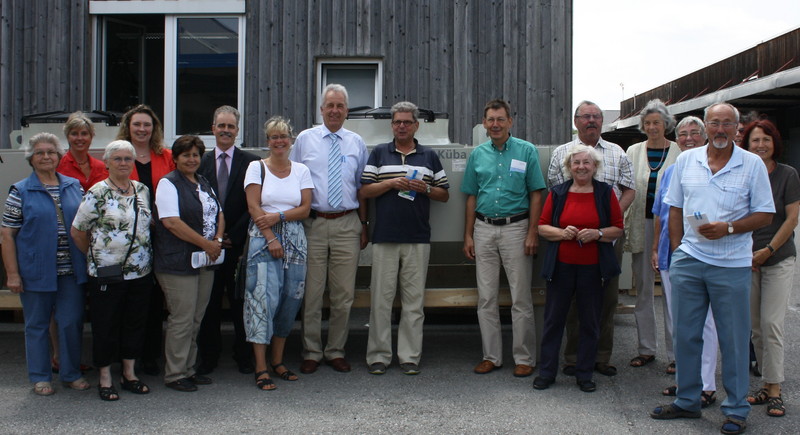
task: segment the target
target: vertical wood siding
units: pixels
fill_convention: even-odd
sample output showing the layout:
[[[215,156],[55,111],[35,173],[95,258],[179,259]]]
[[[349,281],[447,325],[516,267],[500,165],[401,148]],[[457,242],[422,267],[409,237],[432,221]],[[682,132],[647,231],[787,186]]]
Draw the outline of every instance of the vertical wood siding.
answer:
[[[409,100],[422,107],[450,113],[450,137],[458,143],[472,143],[472,127],[481,120],[484,102],[497,97],[510,101],[515,113],[514,135],[538,143],[562,143],[569,139],[571,130],[572,0],[403,0],[257,0],[247,1],[243,136],[250,146],[264,143],[261,127],[268,117],[279,114],[290,117],[298,130],[311,126],[318,108],[315,86],[315,60],[320,57],[367,57],[384,59],[383,105],[388,106],[400,100]],[[1,0],[0,5],[0,147],[7,147],[9,131],[19,128],[19,119],[26,114],[56,110],[91,110],[91,36],[88,0]]]

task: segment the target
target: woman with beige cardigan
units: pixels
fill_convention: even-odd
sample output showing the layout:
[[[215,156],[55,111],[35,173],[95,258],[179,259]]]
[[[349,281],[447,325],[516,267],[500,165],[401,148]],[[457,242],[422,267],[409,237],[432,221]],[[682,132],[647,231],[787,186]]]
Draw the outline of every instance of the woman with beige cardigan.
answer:
[[[675,127],[675,119],[659,99],[649,101],[640,114],[639,130],[647,135],[647,140],[633,145],[627,149],[627,154],[633,165],[636,195],[631,205],[625,213],[624,226],[626,231],[625,250],[632,253],[632,264],[637,300],[634,312],[637,325],[638,339],[638,355],[631,360],[630,365],[634,367],[641,367],[655,360],[657,345],[656,322],[654,306],[654,272],[650,265],[649,251],[654,239],[652,207],[664,170],[675,162],[681,151],[676,143],[666,139],[665,135]]]

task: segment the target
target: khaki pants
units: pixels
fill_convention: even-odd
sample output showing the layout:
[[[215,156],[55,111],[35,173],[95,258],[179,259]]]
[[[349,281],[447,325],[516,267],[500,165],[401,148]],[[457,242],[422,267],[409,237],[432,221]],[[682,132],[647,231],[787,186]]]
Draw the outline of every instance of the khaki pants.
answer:
[[[409,244],[389,243],[373,243],[373,256],[371,282],[371,306],[368,343],[366,359],[368,365],[379,362],[389,365],[392,360],[392,332],[391,317],[393,302],[399,285],[402,307],[401,318],[399,323],[397,353],[399,362],[419,364],[421,356],[424,318],[424,292],[431,245],[422,243]]]
[[[772,266],[761,267],[759,271],[753,271],[750,301],[750,308],[752,328],[752,339],[762,377],[765,383],[784,383],[784,320],[788,305],[788,301],[792,286],[795,263],[795,257],[791,256]],[[787,242],[792,243],[793,239]]]
[[[515,364],[535,365],[535,330],[531,288],[531,282],[533,265],[532,256],[525,256],[524,245],[528,227],[528,219],[507,225],[495,226],[476,219],[473,238],[475,243],[476,273],[479,297],[477,311],[481,332],[484,360],[488,360],[498,366],[503,364],[501,328],[498,301],[499,279],[500,266],[504,267],[509,282],[512,301],[512,351]]]
[[[362,228],[357,212],[352,212],[336,219],[308,218],[303,222],[308,245],[308,255],[305,297],[303,307],[303,359],[320,361],[323,357],[328,360],[344,357],[349,330],[348,326],[350,311],[354,297],[355,280],[360,250],[360,239]],[[323,350],[321,326],[323,299],[326,282],[329,289],[330,305],[330,314],[327,344]]]
[[[196,339],[211,294],[215,272],[203,269],[196,275],[178,275],[166,273],[156,273],[157,278],[164,292],[166,302],[169,313],[165,338],[165,383],[173,382],[182,378],[190,377],[195,374],[194,367],[196,361],[197,351]]]

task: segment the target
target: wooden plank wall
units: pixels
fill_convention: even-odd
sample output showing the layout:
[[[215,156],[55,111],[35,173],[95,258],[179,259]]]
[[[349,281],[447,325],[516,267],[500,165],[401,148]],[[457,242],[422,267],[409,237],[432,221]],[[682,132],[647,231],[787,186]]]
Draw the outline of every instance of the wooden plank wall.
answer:
[[[90,109],[90,88],[91,42],[89,28],[88,0],[57,1],[39,0],[1,0],[0,5],[0,148],[7,148],[9,144],[8,136],[11,131],[18,128],[22,115],[40,112],[78,108]]]
[[[571,132],[572,0],[535,1],[413,0],[392,2],[379,0],[304,0],[292,1],[268,0],[247,3],[245,109],[249,115],[243,127],[248,138],[258,137],[258,143],[264,143],[261,127],[268,117],[278,114],[289,116],[298,130],[311,126],[318,109],[314,87],[316,59],[320,57],[363,57],[382,58],[384,67],[383,104],[387,106],[401,100],[409,100],[423,107],[450,113],[451,139],[459,143],[471,143],[471,128],[480,121],[484,103],[495,96],[509,100],[515,112],[515,123],[512,133],[535,143],[561,143],[567,141]]]

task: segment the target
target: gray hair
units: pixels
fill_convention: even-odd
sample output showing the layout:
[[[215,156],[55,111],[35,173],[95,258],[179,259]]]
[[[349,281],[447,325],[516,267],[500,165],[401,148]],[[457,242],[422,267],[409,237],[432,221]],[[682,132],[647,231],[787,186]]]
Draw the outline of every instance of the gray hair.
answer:
[[[706,133],[705,126],[702,120],[694,116],[687,116],[678,123],[675,128],[676,133],[682,128],[690,124],[694,124],[697,125],[704,139],[707,139],[707,135]]]
[[[118,151],[129,151],[135,158],[136,154],[135,150],[133,146],[129,141],[123,140],[114,140],[107,145],[104,152],[103,159],[107,163],[112,154]]]
[[[418,107],[414,104],[410,102],[406,101],[402,101],[395,104],[391,107],[391,111],[392,119],[394,119],[394,114],[399,112],[404,113],[411,113],[414,121],[417,122],[419,113]]]
[[[568,149],[562,164],[562,172],[566,179],[571,179],[572,175],[569,170],[570,166],[570,162],[574,155],[578,154],[587,153],[594,160],[596,168],[595,170],[595,174],[602,168],[602,157],[599,151],[598,151],[593,147],[581,144],[575,144]]]
[[[595,103],[591,101],[587,100],[582,100],[577,106],[574,113],[574,117],[578,117],[579,110],[584,106],[592,106],[597,107],[599,111],[600,109],[601,116],[602,118],[602,109]]]
[[[639,129],[642,133],[646,133],[644,126],[644,121],[645,117],[651,114],[656,113],[660,115],[664,123],[665,129],[665,134],[670,133],[674,128],[676,122],[674,116],[670,114],[665,104],[659,99],[655,99],[649,101],[644,108],[640,111]]]
[[[95,137],[95,131],[93,123],[90,118],[85,115],[82,111],[76,111],[70,115],[64,125],[63,130],[65,136],[69,136],[69,134],[72,130],[84,128],[88,131],[91,137]]]
[[[734,114],[735,114],[736,122],[739,123],[740,118],[740,114],[737,108],[731,104],[726,102],[719,102],[712,104],[704,109],[704,121],[707,121],[708,117],[708,112],[713,108],[721,105],[729,107],[733,110]]]
[[[215,111],[213,115],[212,125],[216,125],[217,116],[222,113],[226,113],[233,114],[236,120],[237,126],[240,122],[240,112],[234,107],[228,105],[219,106]]]
[[[333,92],[342,94],[344,97],[346,106],[349,107],[349,99],[347,90],[342,84],[331,83],[326,86],[323,90],[321,94],[321,98],[320,99],[322,102],[321,106],[325,106],[324,105],[328,93]]]
[[[42,132],[36,134],[30,138],[27,144],[23,144],[21,148],[24,152],[24,156],[27,161],[30,164],[34,151],[35,146],[40,143],[49,143],[54,145],[58,154],[59,160],[63,157],[66,152],[65,149],[58,139],[58,137],[50,133]]]

